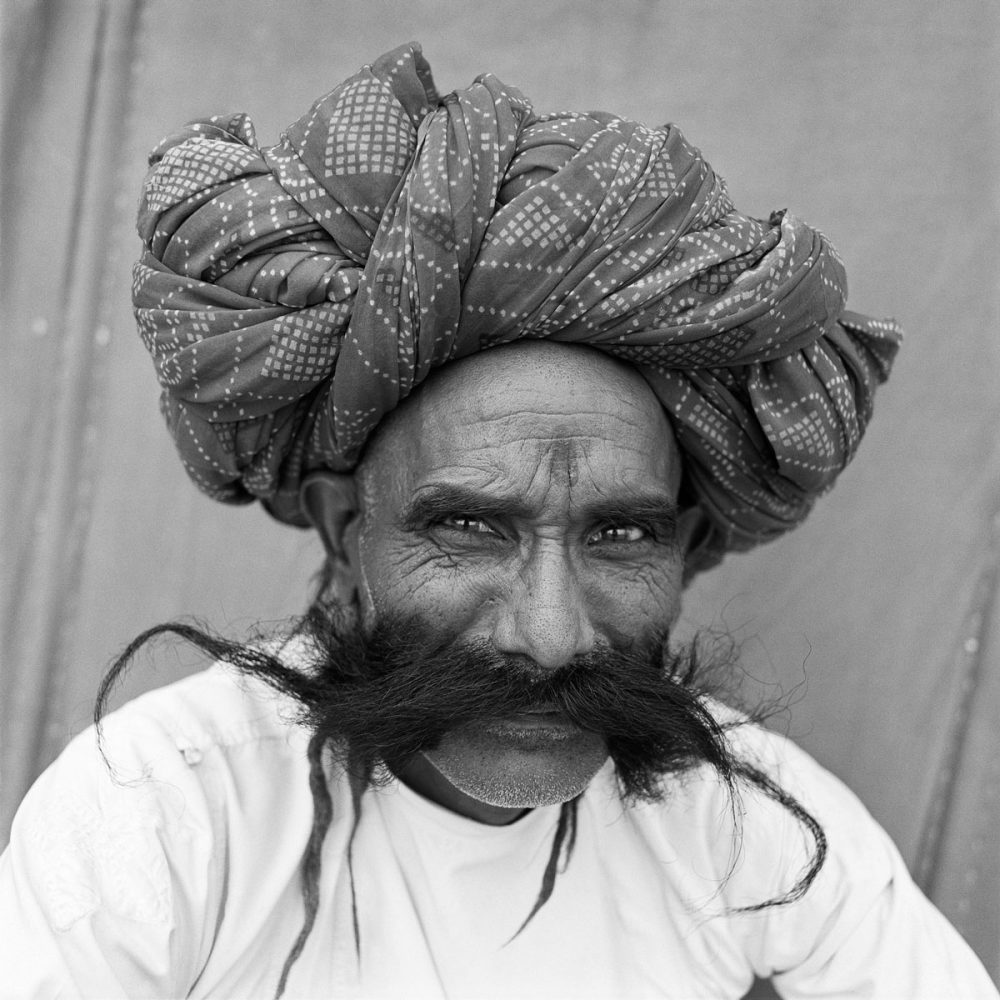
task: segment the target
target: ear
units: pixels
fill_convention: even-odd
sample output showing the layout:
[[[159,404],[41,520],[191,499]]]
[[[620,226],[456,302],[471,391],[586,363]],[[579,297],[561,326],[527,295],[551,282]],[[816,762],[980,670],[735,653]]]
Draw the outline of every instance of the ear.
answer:
[[[324,471],[312,472],[303,479],[299,496],[301,506],[320,536],[327,554],[334,598],[342,605],[354,604],[357,599],[354,559],[354,547],[351,543],[356,536],[360,508],[354,475]]]

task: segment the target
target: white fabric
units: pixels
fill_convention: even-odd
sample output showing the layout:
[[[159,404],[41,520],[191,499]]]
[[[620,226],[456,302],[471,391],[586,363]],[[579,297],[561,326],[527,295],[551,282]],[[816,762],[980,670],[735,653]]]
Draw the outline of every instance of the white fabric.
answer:
[[[746,725],[734,739],[816,815],[829,837],[830,855],[822,874],[802,900],[756,913],[729,912],[783,893],[796,882],[812,844],[790,813],[755,791],[744,792],[741,842],[724,789],[707,769],[685,777],[665,804],[622,808],[607,766],[581,800],[576,848],[550,899],[520,935],[509,941],[536,901],[559,810],[541,807],[507,828],[480,825],[441,809],[397,783],[365,795],[352,857],[361,952],[357,958],[345,850],[352,818],[349,790],[336,774],[331,775],[335,819],[325,842],[320,911],[310,938],[290,977],[286,997],[617,998],[739,998],[756,975],[771,976],[783,997],[996,998],[998,994],[969,948],[915,887],[886,835],[842,784],[785,739]],[[106,745],[115,781],[96,752],[93,731],[80,735],[34,786],[17,816],[11,846],[0,861],[0,997],[270,998],[303,919],[298,871],[313,819],[304,733],[289,722],[293,709],[265,687],[238,681],[228,668],[217,667],[135,701],[106,721]]]

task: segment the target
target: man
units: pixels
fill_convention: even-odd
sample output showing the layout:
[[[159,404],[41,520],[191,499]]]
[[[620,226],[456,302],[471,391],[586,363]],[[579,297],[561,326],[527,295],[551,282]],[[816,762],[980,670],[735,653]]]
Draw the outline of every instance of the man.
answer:
[[[896,851],[849,791],[794,747],[711,698],[712,673],[668,642],[686,576],[795,525],[853,454],[899,339],[894,326],[843,313],[843,271],[827,240],[785,213],[763,222],[738,215],[705,160],[673,129],[653,130],[603,114],[537,116],[522,97],[489,77],[441,101],[416,46],[394,50],[324,98],[271,149],[259,150],[244,116],[195,123],[157,148],[139,219],[146,251],[135,272],[136,317],[165,389],[164,409],[189,473],[208,493],[237,503],[259,498],[278,519],[318,530],[328,556],[317,604],[288,639],[240,645],[185,626],[163,626],[139,638],[110,672],[97,709],[138,646],[156,632],[175,630],[221,660],[209,671],[136,701],[77,739],[27,796],[0,872],[5,983],[9,996],[742,997],[755,976],[772,977],[783,996],[996,997],[995,989],[969,949],[913,885]]]

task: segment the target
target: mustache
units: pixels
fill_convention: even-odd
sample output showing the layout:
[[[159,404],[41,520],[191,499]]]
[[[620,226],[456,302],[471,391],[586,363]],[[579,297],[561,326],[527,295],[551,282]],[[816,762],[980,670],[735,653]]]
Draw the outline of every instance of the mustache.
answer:
[[[739,723],[719,723],[706,704],[723,685],[714,679],[731,676],[733,661],[725,656],[702,657],[697,642],[672,649],[665,630],[627,648],[601,647],[552,672],[521,656],[504,654],[486,640],[463,640],[443,635],[418,617],[386,617],[367,630],[336,607],[317,604],[293,628],[301,646],[290,656],[272,641],[241,642],[224,638],[196,625],[170,621],[138,635],[109,668],[99,688],[94,716],[102,752],[101,724],[111,693],[140,648],[156,637],[170,633],[193,644],[214,659],[227,662],[244,675],[263,682],[292,701],[299,723],[310,731],[312,745],[321,746],[363,786],[391,778],[378,764],[401,764],[419,752],[434,749],[446,733],[462,726],[506,718],[541,707],[563,714],[580,728],[601,736],[614,763],[623,799],[657,801],[665,794],[665,778],[707,763],[733,792],[737,777],[746,770],[727,744],[726,730]]]
[[[378,761],[401,762],[422,751],[434,749],[446,733],[462,726],[510,717],[539,708],[561,713],[580,728],[603,737],[626,798],[654,800],[662,795],[662,777],[701,763],[711,764],[728,783],[734,770],[722,727],[704,704],[694,647],[672,651],[664,634],[631,649],[599,648],[555,670],[542,669],[524,656],[504,654],[487,640],[457,640],[438,637],[419,619],[387,619],[368,630],[345,623],[328,610],[310,613],[303,631],[314,651],[309,671],[290,674],[258,661],[249,671],[292,696],[301,707],[301,721],[336,752],[339,745],[346,764],[371,776]]]

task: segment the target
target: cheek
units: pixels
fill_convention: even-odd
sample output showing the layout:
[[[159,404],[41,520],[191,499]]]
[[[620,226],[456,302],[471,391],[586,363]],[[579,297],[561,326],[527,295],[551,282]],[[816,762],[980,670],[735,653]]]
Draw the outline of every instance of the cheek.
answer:
[[[394,616],[418,616],[429,624],[456,630],[470,625],[489,604],[498,586],[497,574],[467,564],[420,541],[363,530],[359,547],[360,576],[366,580],[367,606],[364,610],[365,617]]]
[[[608,632],[621,638],[635,637],[673,625],[679,615],[682,580],[681,561],[677,561],[634,567],[602,566],[599,571],[590,573],[586,588],[587,601],[598,624],[603,624]]]

